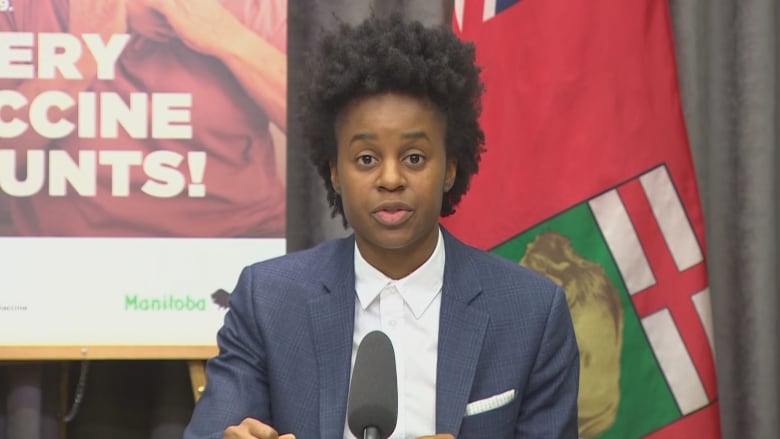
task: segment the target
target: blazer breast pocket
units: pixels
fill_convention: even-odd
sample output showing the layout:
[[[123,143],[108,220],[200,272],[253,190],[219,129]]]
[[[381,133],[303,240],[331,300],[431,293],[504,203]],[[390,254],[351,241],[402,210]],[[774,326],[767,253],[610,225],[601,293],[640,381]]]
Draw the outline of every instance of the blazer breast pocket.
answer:
[[[514,390],[497,394],[487,398],[472,402],[467,406],[467,410],[462,421],[461,428],[457,437],[465,439],[474,438],[489,438],[493,439],[514,438],[514,431],[519,411],[519,398]]]

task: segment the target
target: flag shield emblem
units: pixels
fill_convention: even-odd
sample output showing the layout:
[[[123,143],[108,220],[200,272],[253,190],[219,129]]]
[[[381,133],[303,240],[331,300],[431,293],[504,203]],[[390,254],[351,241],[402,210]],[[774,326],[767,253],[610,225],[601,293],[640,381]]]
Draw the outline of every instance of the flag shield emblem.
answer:
[[[645,436],[672,426],[703,410],[717,410],[714,372],[708,359],[712,352],[701,352],[700,343],[685,343],[704,334],[712,344],[705,268],[701,250],[665,166],[661,164],[604,192],[571,207],[494,247],[493,252],[545,275],[564,288],[574,323],[581,355],[581,386],[578,400],[580,437],[619,438]]]

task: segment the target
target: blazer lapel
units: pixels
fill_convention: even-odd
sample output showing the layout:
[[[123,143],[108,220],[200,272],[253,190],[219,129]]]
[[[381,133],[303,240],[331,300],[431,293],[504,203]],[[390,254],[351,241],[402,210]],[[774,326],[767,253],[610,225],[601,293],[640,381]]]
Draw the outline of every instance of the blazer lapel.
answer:
[[[468,248],[444,231],[446,258],[440,315],[437,369],[436,400],[436,432],[458,434],[469,396],[479,356],[489,320],[488,314],[469,305],[482,291],[479,275],[468,258]]]
[[[318,371],[319,397],[320,437],[341,437],[343,434],[350,376],[354,320],[355,286],[354,275],[354,239],[345,239],[340,242],[334,262],[336,267],[323,275],[322,293],[309,301],[309,312]]]

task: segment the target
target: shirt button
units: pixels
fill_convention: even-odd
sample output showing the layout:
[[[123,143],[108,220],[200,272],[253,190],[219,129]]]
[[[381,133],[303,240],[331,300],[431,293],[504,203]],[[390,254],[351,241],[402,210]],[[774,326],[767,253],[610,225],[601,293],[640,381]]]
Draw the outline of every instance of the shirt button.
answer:
[[[395,327],[397,325],[397,321],[395,320],[391,320],[389,323],[391,327]]]

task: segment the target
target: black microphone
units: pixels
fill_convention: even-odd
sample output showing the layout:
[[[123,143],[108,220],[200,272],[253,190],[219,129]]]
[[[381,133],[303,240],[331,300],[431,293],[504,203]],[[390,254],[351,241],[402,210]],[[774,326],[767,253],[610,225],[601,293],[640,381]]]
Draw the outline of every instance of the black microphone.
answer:
[[[396,426],[398,409],[397,373],[393,346],[387,335],[380,331],[372,331],[365,336],[359,345],[353,370],[349,392],[347,412],[348,425],[350,430],[355,437],[365,439],[387,439],[393,432]]]

